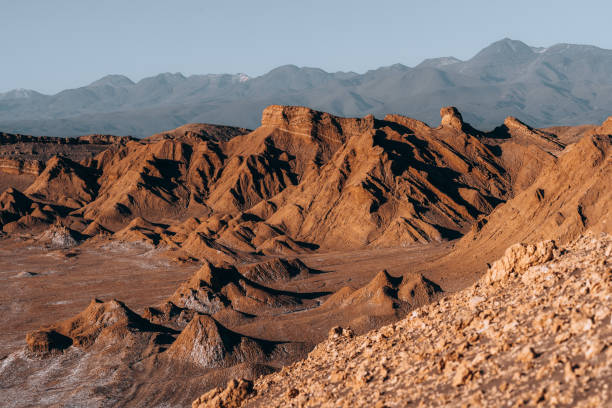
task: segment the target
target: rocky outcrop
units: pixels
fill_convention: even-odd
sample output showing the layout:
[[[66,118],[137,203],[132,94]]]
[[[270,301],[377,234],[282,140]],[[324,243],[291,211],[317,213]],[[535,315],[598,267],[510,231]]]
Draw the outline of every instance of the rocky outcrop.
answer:
[[[606,406],[610,404],[610,394],[607,389],[612,371],[610,341],[610,311],[605,300],[612,296],[612,285],[609,272],[612,261],[612,238],[608,235],[587,235],[564,247],[551,258],[547,255],[522,263],[523,255],[510,263],[526,269],[520,274],[512,275],[492,286],[481,280],[471,287],[415,311],[407,318],[361,336],[344,335],[344,330],[337,328],[303,360],[273,374],[257,379],[253,388],[242,386],[238,407],[281,406],[402,406],[411,405],[459,407],[464,405],[495,406],[501,401],[511,405],[529,405]],[[201,398],[193,406],[199,407],[218,395],[234,395],[238,383],[231,383],[224,391],[220,389]],[[550,242],[543,242],[534,248],[550,248]],[[511,253],[525,252],[514,248]],[[590,384],[586,393],[584,383]]]
[[[312,271],[311,269],[298,259],[290,259],[274,258],[276,259],[238,266],[237,267],[240,273],[247,278],[258,283],[263,283],[288,280],[294,278],[307,278]]]
[[[597,127],[590,132],[591,134],[598,135],[612,135],[612,116],[610,116],[603,122],[601,126]]]
[[[227,126],[215,125],[199,123],[191,123],[178,127],[178,128],[155,134],[144,139],[145,140],[151,142],[156,142],[163,139],[184,140],[195,140],[202,141],[206,140],[221,141],[227,141],[237,136],[249,133],[249,129]]]
[[[41,173],[44,168],[44,164],[37,160],[25,160],[4,158],[0,158],[0,173],[15,175],[24,175],[37,176]]]
[[[384,117],[385,121],[397,123],[411,130],[416,133],[419,132],[424,132],[432,130],[427,124],[421,121],[415,119],[400,115],[396,114],[389,114]]]
[[[44,243],[48,245],[48,247],[55,249],[68,249],[77,246],[80,238],[78,233],[64,226],[56,225],[48,229],[38,236],[38,242]]]
[[[36,353],[60,351],[71,345],[87,350],[99,342],[103,345],[114,344],[119,347],[121,343],[137,341],[137,337],[145,338],[149,341],[154,341],[159,337],[174,331],[151,323],[134,312],[123,303],[116,300],[105,302],[94,299],[85,310],[74,317],[45,328],[29,333],[26,338],[29,350]]]
[[[95,170],[77,163],[66,157],[59,156],[55,156],[46,163],[45,169],[41,173],[28,188],[25,193],[38,199],[74,208],[78,208],[94,199],[98,191],[97,175]]]
[[[206,262],[189,280],[181,285],[167,301],[181,308],[215,316],[216,313],[222,312],[226,307],[242,313],[257,314],[288,312],[292,310],[314,307],[317,303],[296,293],[277,291],[250,280],[241,274],[235,266],[229,264],[215,265]]]
[[[0,210],[5,211],[12,214],[19,215],[25,215],[31,207],[33,203],[31,199],[24,194],[18,190],[13,188],[9,188],[0,195]]]
[[[464,253],[495,253],[500,255],[508,242],[518,242],[533,243],[543,239],[553,239],[559,243],[570,241],[588,229],[599,232],[611,233],[612,220],[608,210],[612,201],[612,192],[607,186],[612,174],[612,136],[594,135],[585,137],[575,144],[568,147],[558,159],[553,161],[543,169],[532,185],[507,202],[497,208],[479,223],[483,226],[474,229],[464,236],[458,244],[458,249]]]
[[[269,127],[275,127],[301,133],[305,136],[324,139],[328,143],[343,143],[352,135],[362,133],[374,127],[374,117],[370,115],[361,119],[355,118],[344,118],[321,112],[302,106],[290,106],[272,105],[263,110],[261,122],[262,126]]]
[[[63,351],[64,350],[72,345],[73,341],[70,337],[63,335],[52,329],[50,330],[42,330],[31,332],[26,335],[26,344],[29,351],[39,355],[47,355]]]
[[[28,215],[33,212],[34,208],[33,209],[34,202],[28,197],[18,190],[13,188],[10,188],[0,194],[0,226],[4,227],[9,224],[16,224],[17,220]]]
[[[135,139],[129,136],[119,136],[100,134],[93,134],[77,137],[63,137],[33,136],[0,132],[0,144],[5,145],[23,143],[38,143],[47,144],[66,145],[89,144],[122,144]]]
[[[520,143],[536,145],[547,151],[553,152],[557,152],[563,149],[566,146],[560,141],[554,135],[532,128],[514,117],[510,116],[505,119],[503,126],[510,136]]]
[[[460,132],[464,130],[465,123],[464,122],[461,114],[456,107],[450,106],[441,108],[440,113],[441,119],[440,126],[447,126],[455,130]]]
[[[501,281],[508,278],[513,274],[520,274],[530,267],[539,264],[549,261],[553,258],[553,252],[556,248],[554,241],[543,241],[534,245],[530,245],[519,243],[512,246],[507,249],[503,257],[493,263],[485,275],[484,282],[490,284]]]
[[[562,144],[550,133],[531,128],[513,117],[507,118],[504,125],[489,134],[477,131],[466,124],[454,106],[441,109],[441,126],[434,129],[421,122],[398,115],[389,115],[382,121],[370,116],[363,118],[342,118],[304,107],[272,105],[263,111],[261,127],[246,134],[240,129],[209,125],[188,125],[143,142],[114,143],[94,157],[81,162],[59,156],[52,159],[25,193],[40,202],[41,212],[22,214],[16,220],[5,214],[3,223],[18,222],[7,228],[14,230],[41,225],[57,219],[59,214],[42,210],[45,203],[72,209],[67,226],[92,236],[101,231],[118,232],[117,237],[182,250],[181,256],[218,262],[254,262],[260,255],[291,256],[319,248],[334,249],[401,246],[459,238],[480,218],[486,232],[492,225],[486,217],[495,207],[522,191],[530,191],[522,202],[551,197],[550,188],[542,185],[530,189],[543,171],[557,174],[558,168],[576,166],[573,149],[561,156]],[[583,203],[575,203],[575,211],[548,212],[547,219],[561,221],[582,212],[596,199],[596,184]],[[605,136],[592,136],[595,146],[606,145]],[[90,142],[107,143],[115,139],[91,136]],[[146,220],[151,226],[130,224],[137,219]],[[589,142],[582,142],[576,151],[589,150]],[[565,179],[557,178],[550,183],[560,183]],[[195,218],[197,223],[184,223]]]
[[[399,286],[397,295],[399,300],[406,302],[413,308],[419,307],[427,304],[433,301],[443,290],[438,285],[426,278],[422,274],[412,273],[407,273],[402,277],[402,281]]]
[[[175,360],[197,365],[204,368],[209,368],[229,366],[244,362],[263,362],[265,358],[265,352],[257,341],[230,331],[222,326],[211,317],[206,315],[196,315],[181,332],[181,333],[164,354],[164,356]]]
[[[225,388],[218,387],[201,396],[192,403],[192,408],[239,408],[248,397],[250,397],[253,391],[253,382],[249,380],[240,379],[238,380],[231,380]]]
[[[383,270],[378,273],[368,284],[361,288],[354,290],[349,287],[345,287],[339,290],[327,299],[322,305],[322,309],[331,309],[338,311],[344,308],[348,308],[360,315],[370,315],[391,316],[403,311],[430,303],[441,291],[440,287],[419,274],[409,273],[399,277],[393,277]]]

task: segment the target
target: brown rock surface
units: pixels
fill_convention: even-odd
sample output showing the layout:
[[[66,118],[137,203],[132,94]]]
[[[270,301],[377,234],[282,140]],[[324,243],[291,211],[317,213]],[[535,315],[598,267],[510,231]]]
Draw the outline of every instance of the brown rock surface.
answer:
[[[114,300],[106,302],[94,299],[86,309],[73,318],[60,322],[56,324],[28,334],[27,341],[29,350],[33,352],[60,350],[70,345],[86,349],[91,347],[99,341],[109,344],[135,341],[131,338],[141,335],[149,337],[154,333],[158,335],[166,333],[172,333],[172,330],[151,323],[134,312],[121,302]]]
[[[597,135],[608,135],[612,134],[612,116],[610,116],[603,122],[601,126],[594,128],[591,132],[592,134]]]
[[[56,142],[58,146],[106,146],[97,155],[76,161],[77,155],[51,158],[25,193],[34,199],[72,209],[67,225],[80,231],[96,234],[100,231],[119,232],[122,240],[140,240],[183,250],[188,257],[207,258],[220,254],[216,261],[254,260],[253,254],[294,254],[318,248],[341,249],[367,246],[378,247],[423,243],[458,237],[481,215],[486,215],[496,206],[530,184],[543,165],[550,163],[563,144],[553,142],[554,137],[513,120],[507,120],[508,128],[505,134],[479,132],[464,122],[455,107],[441,109],[442,125],[435,129],[412,119],[393,114],[380,121],[371,116],[363,118],[342,118],[302,107],[272,105],[263,111],[261,127],[253,131],[213,125],[191,124],[139,141],[98,136]],[[6,139],[11,143],[52,144],[52,138],[13,137]],[[124,230],[137,217],[164,228],[154,232],[138,226]],[[45,218],[32,216],[18,224],[26,227],[45,223]],[[203,221],[197,225],[184,223],[194,217]],[[29,156],[37,157],[33,146]]]
[[[46,164],[44,169],[24,193],[39,200],[74,208],[78,208],[90,201],[96,196],[98,187],[97,182],[97,176],[95,170],[77,163],[66,157],[54,156]]]
[[[519,143],[535,145],[549,152],[557,152],[564,148],[565,144],[559,141],[555,135],[544,131],[532,128],[514,117],[508,117],[504,120],[503,129],[507,132]]]
[[[499,206],[461,239],[458,245],[459,251],[475,253],[493,252],[499,255],[508,242],[526,241],[531,243],[544,239],[552,239],[566,242],[574,238],[587,229],[599,232],[612,233],[612,221],[609,210],[612,199],[612,190],[608,187],[612,174],[612,136],[595,135],[582,138],[578,143],[568,146],[558,158],[543,169],[532,185],[507,202]]]
[[[227,141],[236,136],[243,134],[249,133],[248,129],[227,126],[198,123],[191,123],[179,127],[175,129],[155,134],[145,139],[146,141],[155,142],[164,139],[191,139],[206,140]]]
[[[440,126],[445,127],[443,126],[448,126],[458,131],[463,131],[465,124],[461,115],[457,108],[451,106],[449,107],[444,107],[440,109],[441,122]]]
[[[253,389],[253,382],[248,380],[241,379],[239,380],[231,380],[225,388],[216,388],[203,395],[193,402],[192,408],[239,408],[245,399],[252,395]]]
[[[60,155],[68,158],[76,162],[88,162],[95,154],[113,147],[124,144],[133,138],[107,135],[89,135],[76,138],[41,137],[4,133],[0,132],[0,193],[9,187],[25,190],[44,169],[46,162],[54,156]]]
[[[337,335],[341,330],[334,330],[328,340],[318,345],[306,359],[256,381],[247,399],[241,393],[241,407],[304,406],[386,406],[390,407],[427,406],[497,406],[502,400],[505,406],[535,405],[552,406],[607,406],[611,400],[609,379],[612,374],[610,312],[608,305],[612,292],[610,265],[612,261],[612,236],[589,234],[564,247],[554,258],[542,257],[535,261],[529,250],[517,255],[516,261],[506,264],[508,275],[520,264],[527,268],[494,286],[482,280],[471,287],[417,310],[409,318],[357,337]],[[549,243],[541,243],[536,248],[549,248]],[[230,384],[225,393],[236,387]]]
[[[263,362],[265,358],[265,352],[261,344],[254,340],[231,332],[207,315],[196,315],[184,329],[168,349],[164,356],[173,359],[208,368],[215,367],[229,366],[244,362]]]

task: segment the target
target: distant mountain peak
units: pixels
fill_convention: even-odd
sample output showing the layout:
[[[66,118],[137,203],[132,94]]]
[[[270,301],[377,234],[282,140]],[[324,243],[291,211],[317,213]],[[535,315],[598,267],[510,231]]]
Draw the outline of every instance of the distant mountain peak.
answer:
[[[411,68],[407,66],[400,63],[396,63],[394,64],[389,66],[385,66],[375,69],[367,71],[366,74],[369,73],[381,72],[390,71],[407,71],[411,69]]]
[[[300,69],[297,65],[291,64],[286,64],[277,67],[269,71],[268,74],[278,72],[295,72],[300,70]]]
[[[171,81],[178,81],[185,80],[186,78],[182,73],[178,72],[174,73],[166,72],[165,73],[161,73],[155,76],[154,78],[162,80]]]
[[[506,58],[529,57],[535,55],[535,52],[526,44],[521,41],[505,38],[495,42],[480,51],[471,61],[486,60],[495,60],[502,63]]]
[[[123,75],[111,74],[112,75],[107,75],[89,84],[89,86],[110,86],[119,87],[135,85],[133,81],[127,77]]]
[[[556,53],[579,52],[605,52],[609,51],[592,45],[578,44],[563,43],[559,43],[547,48],[546,51],[548,53]]]
[[[462,62],[461,60],[452,56],[447,57],[431,58],[423,60],[421,63],[416,66],[416,68],[437,68],[446,66]]]
[[[43,95],[33,90],[22,88],[17,88],[4,93],[0,93],[0,99],[27,99],[36,96]]]

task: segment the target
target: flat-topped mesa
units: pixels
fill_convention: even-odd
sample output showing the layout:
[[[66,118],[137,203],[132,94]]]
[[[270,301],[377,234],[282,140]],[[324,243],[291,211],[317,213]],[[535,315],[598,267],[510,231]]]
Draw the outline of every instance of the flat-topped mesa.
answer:
[[[236,136],[246,134],[251,131],[248,129],[229,126],[200,123],[190,123],[178,127],[174,129],[158,133],[157,133],[142,140],[150,142],[155,142],[164,139],[187,140],[194,140],[199,141],[204,140],[227,141]]]
[[[136,139],[130,136],[119,136],[104,134],[92,134],[76,137],[35,136],[0,132],[0,144],[6,144],[29,143],[43,143],[65,145],[90,144],[104,145],[109,144],[123,144]]]
[[[299,106],[270,105],[263,110],[262,114],[261,125],[264,126],[295,126],[301,124],[308,124],[314,120],[316,116],[328,115],[326,113],[315,111],[306,107]]]
[[[465,127],[466,123],[464,122],[461,114],[455,106],[450,106],[441,108],[440,112],[441,120],[440,127],[450,127],[458,131],[463,131]]]
[[[120,144],[125,145],[127,142],[137,140],[137,139],[131,136],[118,136],[106,134],[87,134],[89,135],[80,136],[75,138],[78,143],[91,144]]]
[[[306,107],[298,106],[271,105],[263,110],[261,123],[263,127],[274,127],[297,134],[307,135],[324,139],[328,142],[344,143],[351,136],[363,133],[374,128],[375,123],[375,119],[373,115],[369,115],[363,118],[346,118],[335,116],[325,112],[316,111]]]

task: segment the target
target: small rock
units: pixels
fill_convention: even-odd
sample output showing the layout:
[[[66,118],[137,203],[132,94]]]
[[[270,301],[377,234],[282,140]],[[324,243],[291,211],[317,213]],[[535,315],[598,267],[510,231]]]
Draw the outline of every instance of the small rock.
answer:
[[[524,363],[528,363],[534,360],[537,356],[537,355],[533,349],[533,348],[529,346],[525,346],[519,353],[517,357],[518,361],[520,361]]]
[[[579,318],[577,319],[572,321],[571,325],[571,329],[572,333],[577,334],[579,334],[585,331],[589,331],[592,328],[593,324],[592,320],[589,318]]]
[[[475,296],[470,299],[469,304],[471,308],[475,308],[477,306],[485,300],[485,298],[481,296]]]
[[[333,339],[337,339],[343,337],[351,338],[354,336],[354,332],[349,328],[343,328],[340,326],[336,326],[331,329],[329,333],[328,338]]]
[[[588,344],[588,346],[585,352],[585,357],[588,361],[589,360],[595,357],[603,351],[605,347],[605,344],[599,339],[598,338],[591,340]]]
[[[472,370],[468,367],[467,363],[463,362],[457,368],[454,376],[452,380],[452,385],[457,387],[466,383],[472,378],[473,374]]]

